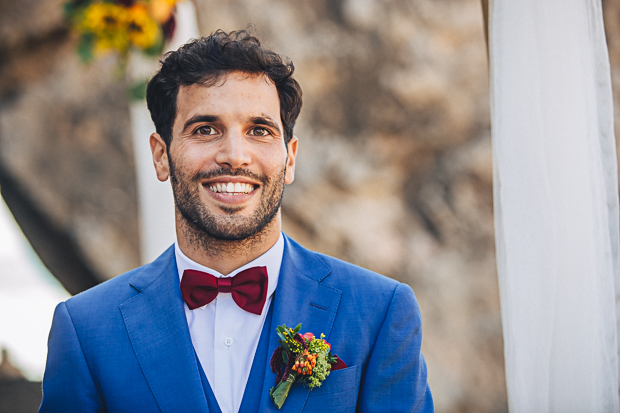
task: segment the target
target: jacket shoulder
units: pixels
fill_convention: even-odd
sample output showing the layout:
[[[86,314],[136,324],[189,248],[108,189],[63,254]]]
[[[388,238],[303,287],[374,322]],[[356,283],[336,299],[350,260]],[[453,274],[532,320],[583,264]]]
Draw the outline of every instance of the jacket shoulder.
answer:
[[[168,249],[154,261],[131,270],[115,277],[70,298],[66,302],[67,308],[71,314],[78,310],[81,313],[96,313],[109,308],[116,308],[123,302],[139,293],[157,278],[165,273],[174,260],[174,245]]]
[[[389,303],[397,288],[412,291],[408,285],[383,275],[337,258],[307,249],[288,237],[287,238],[291,252],[295,256],[294,261],[304,262],[309,269],[299,269],[303,272],[316,271],[319,266],[327,275],[320,280],[322,284],[341,290],[345,296],[354,297],[363,301],[368,300]]]
[[[331,271],[329,278],[329,282],[333,284],[362,285],[368,288],[393,290],[399,283],[398,281],[381,274],[331,256],[322,253],[314,252],[317,256]]]

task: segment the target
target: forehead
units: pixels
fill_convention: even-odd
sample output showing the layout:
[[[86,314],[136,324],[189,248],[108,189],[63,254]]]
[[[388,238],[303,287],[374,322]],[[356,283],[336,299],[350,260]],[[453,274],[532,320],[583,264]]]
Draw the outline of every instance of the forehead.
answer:
[[[187,86],[180,86],[177,98],[177,114],[175,122],[198,115],[212,115],[224,118],[229,116],[240,119],[247,117],[268,116],[280,123],[280,104],[277,89],[271,80],[266,75],[258,75],[239,72],[232,72],[221,79],[213,85],[207,85],[195,84]]]

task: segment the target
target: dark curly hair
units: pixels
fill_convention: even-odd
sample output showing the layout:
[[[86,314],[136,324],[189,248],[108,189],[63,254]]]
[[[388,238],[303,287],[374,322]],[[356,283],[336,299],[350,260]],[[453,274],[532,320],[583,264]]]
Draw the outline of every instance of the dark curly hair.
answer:
[[[293,128],[302,106],[302,91],[297,81],[292,76],[295,67],[290,60],[262,46],[258,38],[251,35],[248,30],[233,31],[229,33],[219,30],[209,36],[193,40],[174,51],[168,52],[161,61],[161,68],[148,83],[146,94],[147,104],[157,131],[169,147],[172,137],[172,128],[176,115],[177,97],[180,86],[188,86],[194,84],[213,85],[230,72],[237,71],[253,74],[264,74],[274,83],[278,93],[280,104],[280,114],[283,125],[285,143],[289,142],[293,135]]]

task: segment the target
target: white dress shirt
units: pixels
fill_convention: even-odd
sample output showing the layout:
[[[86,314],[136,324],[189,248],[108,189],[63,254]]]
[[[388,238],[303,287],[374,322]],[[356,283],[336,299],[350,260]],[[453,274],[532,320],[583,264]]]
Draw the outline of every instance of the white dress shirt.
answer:
[[[225,275],[197,263],[185,256],[175,242],[176,261],[180,280],[186,268],[206,272],[216,277],[231,277],[248,268],[265,266],[267,268],[268,282],[267,297],[261,315],[255,315],[239,308],[232,298],[231,293],[220,293],[213,302],[191,311],[185,303],[185,313],[193,345],[212,390],[223,413],[235,413],[239,410],[261,333],[278,280],[284,247],[284,240],[281,233],[278,241],[265,253],[251,262]]]

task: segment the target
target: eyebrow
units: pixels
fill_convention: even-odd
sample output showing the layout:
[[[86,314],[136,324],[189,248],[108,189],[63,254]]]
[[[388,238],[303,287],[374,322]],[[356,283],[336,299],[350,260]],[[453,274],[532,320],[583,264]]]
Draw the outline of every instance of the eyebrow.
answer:
[[[250,121],[255,124],[268,126],[277,130],[279,134],[283,134],[278,124],[269,118],[269,117],[260,116],[258,117],[254,117],[250,118]]]
[[[200,122],[213,123],[219,121],[219,117],[211,115],[197,115],[187,120],[183,126],[183,130],[184,130],[189,126],[195,123],[202,123]]]

